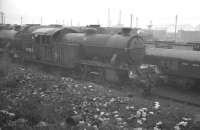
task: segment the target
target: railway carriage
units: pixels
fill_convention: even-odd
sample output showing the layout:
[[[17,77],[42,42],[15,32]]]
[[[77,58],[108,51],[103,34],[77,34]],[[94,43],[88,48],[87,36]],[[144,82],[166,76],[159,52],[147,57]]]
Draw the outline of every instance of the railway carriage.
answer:
[[[200,51],[200,41],[195,41],[197,42],[194,41],[192,42],[188,42],[187,44],[193,47],[191,48],[195,51]]]
[[[146,49],[146,53],[145,60],[144,60],[146,63],[158,65],[159,69],[161,70],[163,74],[167,75],[172,78],[172,79],[177,81],[182,84],[183,87],[190,87],[196,84],[200,78],[200,53],[197,51],[185,50],[169,49],[153,48],[149,48],[151,49]]]

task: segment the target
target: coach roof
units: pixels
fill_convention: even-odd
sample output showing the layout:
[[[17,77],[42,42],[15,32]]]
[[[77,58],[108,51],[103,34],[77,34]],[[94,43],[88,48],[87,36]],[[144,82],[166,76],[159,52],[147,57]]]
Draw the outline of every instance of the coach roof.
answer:
[[[154,48],[148,48],[150,49],[146,49],[146,55],[149,56],[163,57],[168,58],[180,59],[182,60],[194,62],[200,62],[200,52],[198,51],[186,50],[170,49]]]

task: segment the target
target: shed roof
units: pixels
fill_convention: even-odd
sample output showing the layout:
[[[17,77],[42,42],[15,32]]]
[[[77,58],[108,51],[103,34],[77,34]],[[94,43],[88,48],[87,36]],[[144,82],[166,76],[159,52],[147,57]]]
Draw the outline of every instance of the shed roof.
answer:
[[[65,27],[66,28],[54,27],[43,27],[45,28],[40,28],[35,30],[34,32],[33,30],[33,34],[40,35],[48,35],[52,36],[59,32],[68,33],[66,32],[76,33],[77,31],[76,30],[71,28],[67,28]]]
[[[62,29],[60,28],[39,28],[38,30],[37,28],[34,32],[33,30],[33,34],[40,35],[53,35],[58,31]]]

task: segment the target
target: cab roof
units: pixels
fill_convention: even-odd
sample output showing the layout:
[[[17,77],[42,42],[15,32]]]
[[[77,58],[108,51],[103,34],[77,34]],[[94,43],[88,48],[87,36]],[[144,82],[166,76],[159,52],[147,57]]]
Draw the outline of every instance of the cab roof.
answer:
[[[47,35],[52,36],[59,32],[65,32],[68,33],[66,32],[76,33],[77,31],[73,29],[69,28],[62,28],[58,27],[60,28],[56,27],[47,27],[49,28],[44,27],[46,28],[41,28],[37,29],[31,33],[35,34],[33,35]]]

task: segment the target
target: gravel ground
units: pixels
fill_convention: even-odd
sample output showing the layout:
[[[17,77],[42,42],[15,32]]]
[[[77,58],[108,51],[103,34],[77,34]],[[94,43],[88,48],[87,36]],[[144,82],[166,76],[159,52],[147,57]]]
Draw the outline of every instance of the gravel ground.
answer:
[[[91,82],[78,81],[68,77],[61,77],[45,73],[37,70],[38,69],[25,68],[15,65],[13,65],[6,76],[2,76],[0,80],[0,130],[34,130],[38,129],[51,130],[126,130],[199,130],[200,128],[198,121],[200,117],[198,117],[199,109],[194,107],[163,100],[145,98],[126,90],[121,90],[96,84]]]

